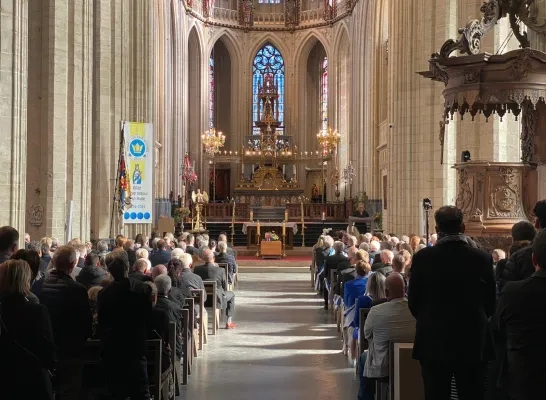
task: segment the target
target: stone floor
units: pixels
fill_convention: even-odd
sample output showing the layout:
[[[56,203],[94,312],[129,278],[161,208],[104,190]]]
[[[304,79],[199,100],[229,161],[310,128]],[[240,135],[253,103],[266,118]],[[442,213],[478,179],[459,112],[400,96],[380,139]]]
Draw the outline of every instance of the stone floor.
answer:
[[[348,364],[345,357],[340,353],[341,344],[333,319],[322,307],[321,300],[313,291],[310,284],[309,273],[266,272],[262,273],[242,273],[236,293],[236,312],[234,321],[238,324],[236,330],[228,331],[221,329],[216,337],[210,336],[209,342],[194,363],[194,369],[187,386],[182,389],[181,399],[192,400],[342,400],[356,399],[357,383],[355,372]]]

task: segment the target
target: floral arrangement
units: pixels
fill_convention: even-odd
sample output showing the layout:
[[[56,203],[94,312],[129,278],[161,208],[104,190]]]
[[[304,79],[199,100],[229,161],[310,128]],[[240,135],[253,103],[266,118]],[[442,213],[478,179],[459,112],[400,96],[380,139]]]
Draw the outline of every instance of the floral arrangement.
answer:
[[[173,215],[172,215],[175,222],[175,223],[179,223],[182,222],[182,219],[187,216],[190,215],[190,209],[187,207],[183,207],[179,208],[175,208],[173,211]]]
[[[266,232],[264,237],[265,237],[266,240],[276,241],[280,240],[280,237],[273,231],[271,232]]]
[[[322,231],[322,235],[328,235],[328,233],[333,229],[331,228],[324,228]]]

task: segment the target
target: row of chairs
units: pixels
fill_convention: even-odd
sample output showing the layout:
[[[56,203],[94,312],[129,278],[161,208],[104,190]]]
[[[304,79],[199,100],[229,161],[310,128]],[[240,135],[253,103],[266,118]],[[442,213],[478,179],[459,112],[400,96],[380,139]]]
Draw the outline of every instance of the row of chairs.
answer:
[[[420,400],[424,399],[424,392],[419,362],[412,358],[413,343],[393,341],[390,345],[389,355],[390,359],[390,371],[389,378],[385,380],[377,380],[376,385],[376,400]],[[359,339],[357,343],[357,348],[356,357],[360,358],[363,352],[368,349],[368,341],[365,339],[364,330],[365,323],[370,310],[368,307],[355,311],[359,313]],[[343,341],[343,329],[345,325],[343,308],[343,304],[336,306],[333,300],[333,296],[330,296],[329,309],[333,314],[340,337]],[[317,279],[323,279],[323,277],[317,277],[318,267],[315,262],[314,253],[310,268],[311,276],[311,284],[314,288]],[[332,290],[336,281],[335,271],[330,271],[329,278]],[[355,370],[357,374],[360,374],[358,361]]]
[[[172,350],[172,377],[175,384],[175,395],[180,395],[180,385],[187,385],[195,359],[203,349],[208,340],[209,328],[209,320],[208,315],[212,315],[212,326],[210,330],[210,335],[216,335],[219,330],[221,309],[216,305],[217,281],[204,281],[204,289],[192,290],[193,298],[186,298],[184,307],[182,311],[182,331],[187,333],[184,338],[184,346],[181,360],[177,360],[176,353],[176,341],[177,329],[176,324],[171,322],[169,326],[169,346]],[[84,390],[89,394],[97,398],[106,397],[106,379],[100,367],[100,340],[90,339],[86,343],[83,356],[85,381]],[[166,400],[163,394],[169,381],[168,376],[162,373],[162,340],[158,338],[148,340],[147,362],[150,390],[154,400]],[[226,277],[228,270],[227,263],[218,265],[226,270]],[[196,317],[194,312],[196,308],[200,311]],[[209,300],[205,303],[205,292]]]

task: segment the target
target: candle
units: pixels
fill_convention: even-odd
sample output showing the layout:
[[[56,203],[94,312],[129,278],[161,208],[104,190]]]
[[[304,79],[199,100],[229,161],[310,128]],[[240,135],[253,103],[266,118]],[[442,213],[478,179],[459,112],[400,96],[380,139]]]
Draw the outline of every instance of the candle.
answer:
[[[285,210],[285,211],[284,215],[285,213],[284,220],[287,221],[288,221],[288,210]]]
[[[253,210],[250,210],[250,220],[252,223],[253,219]]]
[[[260,235],[260,223],[258,220],[257,225],[257,235]]]
[[[282,235],[285,236],[286,232],[286,226],[285,221],[283,221],[282,226]]]
[[[325,221],[325,212],[322,212],[322,221]]]

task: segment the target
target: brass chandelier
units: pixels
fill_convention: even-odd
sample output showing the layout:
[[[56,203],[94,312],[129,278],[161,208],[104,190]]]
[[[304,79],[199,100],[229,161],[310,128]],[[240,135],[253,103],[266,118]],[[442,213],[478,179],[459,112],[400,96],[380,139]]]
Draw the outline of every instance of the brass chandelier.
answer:
[[[327,154],[336,149],[341,140],[341,136],[337,130],[333,130],[329,127],[326,131],[326,129],[322,130],[317,133],[317,140],[322,150],[323,155]]]
[[[204,149],[205,153],[209,155],[209,156],[213,156],[219,152],[221,147],[223,147],[225,143],[225,135],[221,131],[217,132],[215,128],[211,128],[211,129],[207,131],[201,136]]]

